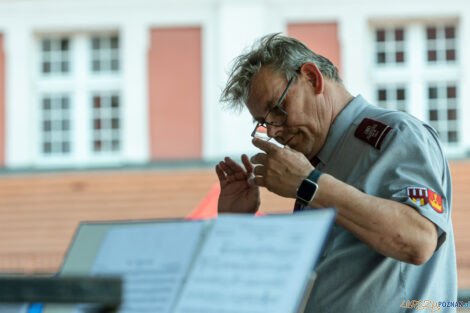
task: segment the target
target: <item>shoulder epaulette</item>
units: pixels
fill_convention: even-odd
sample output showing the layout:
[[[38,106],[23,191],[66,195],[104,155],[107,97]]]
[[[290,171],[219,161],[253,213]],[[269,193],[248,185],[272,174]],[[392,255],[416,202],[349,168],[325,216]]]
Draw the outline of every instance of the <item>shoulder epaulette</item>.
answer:
[[[360,124],[357,128],[355,132],[355,137],[356,137],[368,143],[375,148],[379,150],[383,141],[387,135],[393,128],[390,126],[380,121],[375,120],[368,118],[364,118]]]

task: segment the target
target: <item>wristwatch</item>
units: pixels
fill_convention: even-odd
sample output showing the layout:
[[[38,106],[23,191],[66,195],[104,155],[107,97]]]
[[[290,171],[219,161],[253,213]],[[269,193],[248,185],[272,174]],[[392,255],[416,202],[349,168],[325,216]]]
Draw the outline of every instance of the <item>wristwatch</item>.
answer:
[[[305,178],[299,186],[297,190],[296,196],[297,200],[301,205],[306,206],[313,200],[318,189],[318,180],[323,173],[317,169],[314,169],[307,178]]]

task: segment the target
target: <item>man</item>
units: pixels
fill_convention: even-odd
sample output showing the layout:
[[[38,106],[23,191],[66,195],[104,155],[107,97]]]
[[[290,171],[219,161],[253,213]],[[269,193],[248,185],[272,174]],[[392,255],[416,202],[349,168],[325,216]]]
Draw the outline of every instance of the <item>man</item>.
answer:
[[[327,59],[314,53],[297,40],[276,34],[263,37],[250,51],[237,58],[222,98],[237,108],[246,106],[256,122],[252,143],[264,152],[250,158],[242,156],[243,167],[227,157],[215,167],[221,187],[218,205],[219,212],[255,213],[260,206],[259,187],[263,187],[281,196],[296,199],[295,210],[306,208],[336,207],[338,213],[335,225],[316,270],[318,275],[305,312],[406,312],[406,301],[455,301],[457,295],[455,250],[451,219],[451,183],[448,165],[442,151],[435,131],[429,126],[405,113],[386,110],[370,105],[360,96],[354,97],[345,89],[335,66]],[[266,126],[268,136],[284,146],[283,148],[254,136],[259,126]],[[445,313],[456,310],[446,308]],[[429,302],[421,302],[423,308]]]

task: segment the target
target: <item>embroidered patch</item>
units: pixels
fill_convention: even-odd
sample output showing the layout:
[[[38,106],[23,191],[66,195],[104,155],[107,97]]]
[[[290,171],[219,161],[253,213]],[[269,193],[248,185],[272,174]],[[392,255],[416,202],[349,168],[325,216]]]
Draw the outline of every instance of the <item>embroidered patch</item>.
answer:
[[[418,187],[408,187],[407,189],[408,197],[414,202],[422,206],[429,203],[434,210],[439,213],[443,213],[442,197],[430,189]]]
[[[439,213],[443,213],[442,197],[436,193],[431,190],[428,189],[428,197],[429,203],[433,209]]]
[[[382,122],[374,120],[369,118],[365,118],[358,127],[355,132],[355,136],[360,139],[370,144],[375,148],[380,150],[383,141],[387,135],[393,128],[389,126]]]
[[[428,193],[426,188],[412,187],[408,187],[407,189],[408,193],[408,197],[414,202],[421,205],[422,206],[428,203]]]

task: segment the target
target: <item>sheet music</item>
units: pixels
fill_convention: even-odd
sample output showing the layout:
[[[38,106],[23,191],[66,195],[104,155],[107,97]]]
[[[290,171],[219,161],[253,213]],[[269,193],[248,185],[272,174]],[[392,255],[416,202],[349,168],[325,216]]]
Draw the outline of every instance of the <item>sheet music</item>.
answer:
[[[123,300],[119,312],[124,313],[169,312],[176,298],[184,276],[198,246],[203,229],[203,223],[196,222],[188,223],[161,223],[150,225],[129,226],[113,229],[108,232],[103,242],[91,271],[91,275],[110,275],[115,274],[122,275],[124,283],[123,292]]]
[[[261,218],[249,218],[242,216],[219,217],[209,234],[185,286],[175,311],[177,313],[278,313],[296,312],[302,294],[314,265],[319,256],[323,244],[331,226],[334,215],[333,211],[297,214],[293,216],[285,216]]]

